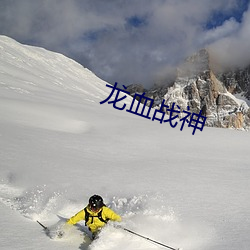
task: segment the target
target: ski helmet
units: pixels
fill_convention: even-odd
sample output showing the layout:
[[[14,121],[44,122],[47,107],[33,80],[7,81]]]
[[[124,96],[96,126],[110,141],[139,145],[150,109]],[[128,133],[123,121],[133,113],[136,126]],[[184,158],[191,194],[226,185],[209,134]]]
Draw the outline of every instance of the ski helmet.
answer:
[[[91,196],[89,200],[89,204],[90,208],[94,210],[98,210],[103,207],[104,204],[103,201],[102,197],[98,195],[95,195]]]

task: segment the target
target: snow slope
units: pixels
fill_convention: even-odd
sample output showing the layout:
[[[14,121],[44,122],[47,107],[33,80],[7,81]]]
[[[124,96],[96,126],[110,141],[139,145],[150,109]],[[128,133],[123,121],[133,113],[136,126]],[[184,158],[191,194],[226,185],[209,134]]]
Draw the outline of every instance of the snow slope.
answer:
[[[89,196],[96,193],[102,195],[107,205],[113,209],[123,217],[123,226],[138,233],[173,247],[180,247],[186,250],[210,250],[214,249],[227,250],[248,250],[250,246],[250,203],[249,132],[209,128],[205,127],[202,133],[198,130],[193,136],[191,128],[184,127],[183,131],[155,121],[148,120],[125,111],[119,111],[109,104],[100,105],[100,102],[108,97],[110,90],[103,81],[77,63],[61,55],[39,48],[22,45],[7,37],[0,36],[0,200],[1,222],[0,249],[82,249],[99,250],[110,249],[133,250],[140,249],[147,250],[164,248],[109,225],[102,232],[99,239],[91,244],[85,233],[84,223],[68,229],[63,239],[51,239],[45,235],[37,220],[52,228],[60,222],[57,215],[68,218],[84,207],[87,203]],[[127,97],[125,101],[128,108],[132,98]]]

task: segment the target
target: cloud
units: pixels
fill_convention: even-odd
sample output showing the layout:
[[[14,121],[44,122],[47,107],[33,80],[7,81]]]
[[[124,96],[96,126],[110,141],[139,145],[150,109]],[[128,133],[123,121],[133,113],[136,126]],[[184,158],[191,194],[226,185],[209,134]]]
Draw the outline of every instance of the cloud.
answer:
[[[238,31],[240,27],[240,25],[233,17],[228,20],[225,20],[223,24],[222,25],[212,29],[204,31],[204,34],[201,36],[200,41],[201,44],[210,44],[214,42],[218,41],[226,37],[230,36]]]
[[[48,49],[60,52],[78,61],[102,78],[112,83],[117,81],[123,84],[140,83],[148,86],[158,81],[165,81],[168,72],[183,59],[197,50],[204,47],[213,44],[214,51],[220,52],[221,48],[226,45],[227,47],[236,46],[239,38],[244,44],[244,39],[249,39],[248,20],[246,12],[242,22],[233,17],[234,12],[240,8],[239,1],[235,0],[199,0],[182,0],[178,1],[172,0],[130,0],[126,1],[122,0],[74,0],[70,1],[64,0],[53,0],[35,1],[29,0],[15,1],[1,0],[0,5],[0,33],[10,36],[21,42],[42,46]],[[218,25],[215,19],[214,29],[208,29],[207,24],[213,22],[214,12],[228,18]],[[242,47],[247,49],[247,43]],[[233,34],[239,34],[235,38]]]
[[[215,40],[214,42],[210,44],[210,51],[212,52],[214,59],[219,65],[223,65],[225,67],[244,67],[250,64],[250,58],[249,54],[250,48],[250,9],[243,14],[242,22],[237,24],[238,27],[220,39]],[[219,29],[223,30],[227,29],[227,24],[225,24]]]

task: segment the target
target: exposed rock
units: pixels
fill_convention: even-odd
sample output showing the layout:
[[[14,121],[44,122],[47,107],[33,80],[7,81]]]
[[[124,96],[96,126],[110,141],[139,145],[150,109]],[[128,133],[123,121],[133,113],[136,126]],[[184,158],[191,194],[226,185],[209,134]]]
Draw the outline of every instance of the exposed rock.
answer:
[[[230,93],[235,94],[240,93],[249,100],[250,100],[250,66],[247,67],[243,69],[229,70],[226,72],[222,73],[218,73],[218,79],[219,79],[223,82]]]
[[[142,93],[146,91],[146,90],[142,84],[130,84],[132,85],[128,85],[126,90],[130,92],[130,95],[134,96],[135,93]]]
[[[250,67],[244,70],[231,71],[226,73],[214,73],[210,64],[209,52],[207,50],[203,49],[186,60],[177,70],[177,76],[172,86],[163,86],[159,87],[155,86],[151,89],[147,91],[141,85],[133,88],[137,92],[146,92],[146,95],[154,100],[155,105],[159,108],[163,98],[165,101],[165,105],[172,106],[174,103],[179,106],[182,111],[187,109],[188,105],[190,109],[190,112],[198,114],[201,110],[203,116],[206,116],[206,125],[208,126],[229,128],[246,129],[250,127],[250,110],[246,102],[243,100],[237,98],[232,94],[241,93],[246,97],[250,98]]]
[[[206,125],[211,126],[233,128],[241,129],[250,127],[248,116],[249,110],[248,104],[242,100],[240,100],[233,96],[227,89],[225,84],[218,79],[211,69],[208,51],[203,49],[196,54],[187,59],[185,63],[180,67],[178,76],[175,82],[165,95],[164,97],[167,105],[172,105],[173,102],[177,103],[184,111],[189,105],[191,112],[198,113],[201,109],[203,115],[207,117]],[[243,76],[248,76],[245,72]],[[233,87],[231,85],[227,87]]]

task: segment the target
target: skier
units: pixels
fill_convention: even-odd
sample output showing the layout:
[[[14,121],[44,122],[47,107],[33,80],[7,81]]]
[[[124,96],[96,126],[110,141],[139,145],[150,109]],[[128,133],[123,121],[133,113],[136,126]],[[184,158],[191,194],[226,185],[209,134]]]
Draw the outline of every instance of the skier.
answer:
[[[97,195],[94,195],[89,198],[89,203],[86,207],[70,218],[67,222],[67,224],[73,225],[80,221],[81,220],[85,220],[85,224],[89,229],[92,233],[92,238],[94,239],[97,235],[101,228],[105,226],[105,225],[109,220],[121,222],[121,217],[112,210],[110,208],[106,207],[101,196]]]

